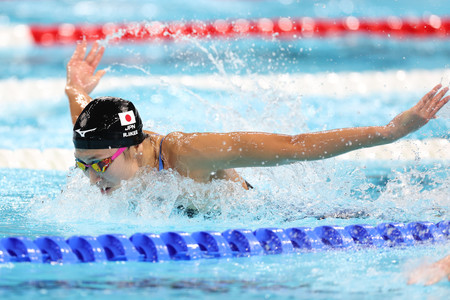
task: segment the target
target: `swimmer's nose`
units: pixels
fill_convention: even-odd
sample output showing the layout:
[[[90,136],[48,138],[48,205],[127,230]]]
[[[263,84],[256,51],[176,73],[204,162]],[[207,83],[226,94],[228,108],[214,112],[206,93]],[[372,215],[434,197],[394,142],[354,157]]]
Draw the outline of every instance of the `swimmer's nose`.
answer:
[[[101,178],[96,171],[95,171],[91,168],[89,168],[89,175],[90,183],[93,185],[97,184],[102,180]]]

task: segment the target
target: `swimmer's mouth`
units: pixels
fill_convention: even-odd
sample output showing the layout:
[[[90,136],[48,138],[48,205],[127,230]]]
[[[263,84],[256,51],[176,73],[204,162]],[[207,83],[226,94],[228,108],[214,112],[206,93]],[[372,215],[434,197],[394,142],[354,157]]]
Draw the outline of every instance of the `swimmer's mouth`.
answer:
[[[114,190],[110,187],[103,187],[105,188],[100,188],[101,193],[104,195],[108,195]]]

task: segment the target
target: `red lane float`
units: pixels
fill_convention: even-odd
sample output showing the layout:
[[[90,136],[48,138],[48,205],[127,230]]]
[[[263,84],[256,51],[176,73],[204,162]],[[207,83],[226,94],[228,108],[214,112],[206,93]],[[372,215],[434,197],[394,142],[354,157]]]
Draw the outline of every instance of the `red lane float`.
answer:
[[[125,24],[83,25],[64,24],[52,25],[35,25],[30,27],[35,43],[43,45],[49,45],[57,43],[72,43],[84,38],[90,41],[106,38],[111,41],[131,41],[170,40],[184,38],[201,38],[208,37],[213,38],[264,37],[293,39],[303,37],[330,37],[353,33],[367,34],[398,38],[421,37],[434,37],[447,38],[450,34],[450,18],[441,17],[433,15],[425,19],[402,19],[394,16],[383,19],[359,19],[355,17],[349,17],[342,19],[315,19],[307,17],[297,19],[285,18],[272,19],[264,18],[253,20],[240,19],[236,20],[218,20],[207,22],[198,21],[188,22],[168,22],[164,23],[157,21]]]

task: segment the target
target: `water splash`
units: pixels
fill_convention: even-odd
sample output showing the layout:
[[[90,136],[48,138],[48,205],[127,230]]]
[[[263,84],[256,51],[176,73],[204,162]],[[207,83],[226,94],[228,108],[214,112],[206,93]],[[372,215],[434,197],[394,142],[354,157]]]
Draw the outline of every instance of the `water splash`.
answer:
[[[449,168],[438,164],[426,169],[414,167],[405,168],[404,170],[393,170],[394,177],[387,182],[385,189],[376,200],[373,208],[371,212],[375,217],[386,220],[402,222],[412,220],[433,220],[448,219],[450,215],[450,201],[448,197],[450,190]]]
[[[190,231],[210,229],[219,230],[234,227],[254,228],[268,226],[312,226],[312,221],[330,223],[342,219],[347,224],[347,219],[366,219],[366,222],[376,224],[381,220],[406,222],[413,220],[438,220],[449,217],[448,179],[441,175],[447,171],[437,167],[422,171],[413,168],[394,172],[393,178],[383,187],[378,186],[379,192],[376,198],[368,196],[371,185],[361,170],[341,166],[333,160],[303,163],[273,168],[260,168],[244,169],[240,172],[255,186],[254,190],[244,191],[239,184],[221,180],[217,180],[207,184],[195,182],[172,171],[143,170],[139,176],[127,182],[110,196],[102,196],[98,188],[89,185],[88,179],[77,170],[72,170],[67,179],[67,184],[60,195],[53,198],[42,196],[33,198],[29,206],[29,217],[43,221],[58,227],[66,234],[71,232],[91,234],[115,231],[130,234],[139,231],[153,231],[160,232],[172,229]],[[425,178],[432,178],[432,182],[423,185]],[[195,213],[189,214],[188,207]]]
[[[250,191],[243,190],[239,184],[218,180],[208,184],[198,183],[170,171],[143,170],[139,176],[127,182],[109,197],[105,197],[78,172],[73,170],[69,173],[67,184],[60,196],[53,198],[37,198],[30,204],[30,217],[60,224],[70,225],[75,233],[85,232],[91,234],[116,228],[131,233],[136,230],[167,230],[171,228],[189,230],[210,228],[274,226],[304,226],[308,219],[365,219],[370,223],[377,223],[381,220],[396,221],[449,218],[448,191],[448,167],[444,166],[422,170],[412,168],[394,172],[391,179],[380,185],[373,185],[364,168],[330,159],[325,161],[305,162],[280,167],[240,169],[241,174],[256,188]],[[309,131],[301,97],[284,88],[283,83],[273,84],[260,77],[249,87],[233,77],[244,70],[251,77],[252,73],[275,64],[283,63],[284,57],[279,62],[274,58],[259,60],[257,66],[250,66],[255,58],[250,55],[242,57],[229,48],[219,50],[213,42],[201,43],[192,39],[189,44],[205,55],[197,58],[203,68],[212,70],[227,80],[230,90],[213,95],[175,84],[162,77],[159,86],[152,88],[152,95],[158,99],[149,109],[145,105],[142,115],[149,113],[150,120],[145,123],[146,127],[159,132],[169,132],[197,126],[202,129],[193,131],[237,131],[244,130],[276,132],[291,134]],[[127,66],[145,74],[150,74],[145,66]],[[181,55],[190,59],[189,52],[183,47]],[[433,178],[430,184],[416,179],[418,178]],[[173,111],[185,111],[190,113],[173,114]],[[187,208],[192,209],[195,214],[187,213]]]

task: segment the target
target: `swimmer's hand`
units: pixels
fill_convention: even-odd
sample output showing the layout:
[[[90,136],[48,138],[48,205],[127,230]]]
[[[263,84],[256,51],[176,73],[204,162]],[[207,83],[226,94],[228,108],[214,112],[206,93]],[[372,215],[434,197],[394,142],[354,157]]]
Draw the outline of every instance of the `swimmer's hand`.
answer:
[[[78,44],[67,66],[67,79],[65,91],[69,101],[72,123],[74,124],[84,107],[92,100],[89,94],[97,85],[101,78],[106,72],[105,70],[100,70],[94,73],[104,53],[104,48],[95,43],[86,57],[86,53],[87,41],[83,41]]]
[[[95,43],[89,53],[86,55],[87,41],[83,41],[78,43],[73,55],[67,65],[67,79],[66,90],[69,88],[75,88],[79,89],[81,88],[84,93],[89,94],[95,88],[102,77],[107,72],[104,70],[100,70],[95,73],[97,67],[102,58],[105,48],[99,46],[97,42]]]
[[[450,100],[450,96],[444,97],[449,89],[447,86],[441,90],[442,86],[441,84],[436,86],[428,93],[413,107],[395,117],[386,127],[388,133],[388,137],[393,140],[396,140],[409,134],[417,130],[429,122],[428,121],[436,117],[436,113]]]
[[[442,280],[446,275],[450,281],[450,254],[448,256],[431,265],[422,266],[413,271],[410,275],[408,280],[408,284],[414,284],[421,283],[425,285],[431,285],[436,283]]]

